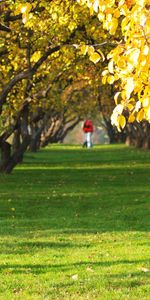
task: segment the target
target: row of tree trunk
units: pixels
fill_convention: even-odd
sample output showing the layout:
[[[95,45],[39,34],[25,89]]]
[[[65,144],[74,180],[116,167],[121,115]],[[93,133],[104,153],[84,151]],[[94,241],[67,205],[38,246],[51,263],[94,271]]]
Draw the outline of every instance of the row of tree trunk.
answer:
[[[29,112],[29,106],[28,102],[25,102],[19,113],[17,118],[14,122],[0,137],[1,160],[0,163],[0,172],[9,174],[17,164],[21,163],[23,159],[24,153],[28,150],[34,152],[36,152],[40,147],[44,147],[50,143],[62,143],[68,132],[72,130],[81,120],[81,118],[76,116],[67,116],[66,112],[57,113],[53,111],[45,113],[40,109],[34,114]],[[145,149],[150,149],[150,124],[146,121],[142,121],[141,123],[135,122],[131,124],[127,124],[125,128],[122,132],[118,132],[117,129],[112,126],[110,119],[103,115],[104,120],[105,128],[109,137],[110,143],[126,143],[127,145]]]
[[[147,150],[149,150],[150,148],[150,124],[148,121],[144,121],[144,120],[140,123],[136,122],[132,123],[126,125],[125,129],[120,132],[114,127],[112,125],[110,119],[106,119],[105,117],[105,128],[109,137],[110,142],[111,144],[116,143],[124,143],[128,145],[128,146],[132,146],[137,148],[141,148]]]
[[[11,128],[3,133],[0,137],[1,160],[0,163],[0,172],[8,174],[12,172],[13,168],[18,164],[22,162],[24,154],[27,150],[34,152],[36,152],[40,147],[44,147],[50,143],[62,143],[67,134],[80,122],[80,118],[75,116],[70,118],[65,116],[65,113],[53,113],[55,112],[48,113],[44,113],[39,109],[38,114],[31,116],[30,114],[30,123],[29,120],[29,112],[28,105],[25,105],[22,111],[17,119]]]

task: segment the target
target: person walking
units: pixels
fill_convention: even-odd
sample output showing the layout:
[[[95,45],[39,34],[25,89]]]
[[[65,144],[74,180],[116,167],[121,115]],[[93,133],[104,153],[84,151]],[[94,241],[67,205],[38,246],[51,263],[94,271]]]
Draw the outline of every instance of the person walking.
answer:
[[[93,126],[92,121],[89,119],[88,119],[84,122],[83,126],[83,130],[85,135],[85,141],[83,145],[83,147],[91,148],[92,146],[92,140]]]

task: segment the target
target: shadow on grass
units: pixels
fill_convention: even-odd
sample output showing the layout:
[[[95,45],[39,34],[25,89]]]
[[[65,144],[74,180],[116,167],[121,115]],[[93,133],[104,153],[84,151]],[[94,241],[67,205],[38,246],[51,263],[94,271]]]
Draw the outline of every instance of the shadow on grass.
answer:
[[[141,264],[148,264],[148,260],[133,260],[127,261],[129,260],[103,261],[95,262],[91,261],[88,262],[82,261],[70,264],[69,263],[63,264],[33,264],[10,264],[0,265],[0,272],[3,273],[19,273],[21,274],[26,273],[41,274],[51,272],[55,272],[67,271],[65,272],[71,271],[71,273],[74,269],[79,270],[80,267],[83,271],[88,267],[92,267],[95,272],[97,268],[107,268],[118,265],[124,265],[132,264],[136,265]],[[142,271],[134,272],[131,271],[128,275],[128,273],[120,274],[113,274],[111,275],[109,271],[108,276],[108,277],[113,279],[114,278],[124,278],[128,276],[133,277],[141,276],[141,275],[146,277],[149,278],[149,273],[143,272]]]
[[[141,271],[137,272],[135,272],[116,274],[109,274],[107,278],[111,283],[111,287],[113,287],[113,289],[128,288],[132,288],[130,289],[136,288],[141,286],[145,286],[146,290],[145,291],[149,292],[150,275]],[[149,298],[144,298],[147,299]]]
[[[0,254],[15,254],[19,255],[28,253],[32,253],[32,254],[38,250],[44,249],[48,248],[52,250],[56,250],[72,248],[88,248],[91,246],[87,243],[82,243],[78,244],[78,243],[60,242],[40,242],[36,241],[38,242],[18,242],[17,244],[15,243],[3,243],[3,247],[1,247],[0,252]]]
[[[1,209],[0,216],[1,220],[0,235],[3,236],[20,236],[24,237],[33,236],[36,231],[45,236],[53,234],[93,234],[109,232],[121,232],[127,231],[131,232],[136,231],[148,233],[150,228],[148,200],[147,195],[143,188],[138,194],[138,199],[134,192],[125,191],[122,195],[117,193],[111,197],[111,190],[107,201],[106,197],[106,192],[95,195],[96,194],[89,194],[83,193],[76,196],[72,196],[66,193],[65,196],[58,193],[58,196],[45,198],[39,195],[37,199],[33,199],[30,203],[30,197],[22,202],[21,199],[17,199],[11,206],[16,207],[15,211],[11,211],[9,207],[3,207],[3,212]],[[41,243],[38,247],[57,247],[57,245],[52,243]],[[59,247],[72,247],[71,245],[63,243]],[[36,243],[33,243],[33,247],[36,247]]]
[[[86,234],[118,231],[149,231],[149,213],[148,200],[150,193],[149,181],[150,169],[143,166],[135,170],[138,160],[144,160],[145,152],[136,156],[139,151],[133,150],[125,147],[121,148],[114,146],[95,149],[90,152],[85,150],[73,150],[54,149],[46,151],[44,150],[35,155],[35,160],[33,161],[34,155],[27,154],[25,164],[31,163],[33,170],[27,169],[23,170],[24,165],[22,165],[22,169],[17,168],[10,176],[4,176],[1,178],[0,203],[0,217],[1,221],[0,234],[3,235],[21,236],[26,237],[30,235],[30,231],[33,233],[40,230],[44,236],[44,231],[49,231],[49,233]],[[51,166],[60,165],[64,165],[64,169],[44,169],[45,165]],[[74,167],[77,163],[81,163],[82,169],[75,169]],[[92,166],[84,169],[84,164],[91,164]],[[101,167],[96,168],[96,163],[104,165]],[[67,170],[65,166],[70,164],[71,168]],[[126,162],[127,160],[130,164],[127,169]],[[43,169],[38,168],[40,162]],[[146,152],[146,159],[150,155]],[[37,169],[33,168],[37,165]],[[108,168],[107,163],[110,164]]]
[[[57,189],[53,195],[49,190],[47,194],[42,194],[40,187],[37,192],[36,188],[32,190],[32,198],[30,201],[30,193],[27,192],[23,200],[21,199],[21,195],[9,204],[6,200],[0,201],[2,209],[1,208],[0,215],[1,221],[0,234],[3,236],[7,235],[27,237],[28,236],[34,236],[35,231],[42,233],[42,235],[61,234],[92,234],[108,232],[134,231],[145,232],[149,232],[150,227],[149,216],[149,209],[148,205],[149,201],[147,186],[137,187],[133,184],[133,189],[137,189],[137,192],[130,190],[130,186],[125,190],[115,189],[112,186],[103,191],[99,189],[97,192],[89,193],[83,189],[80,191],[74,182],[73,193],[69,192],[61,193],[61,190],[57,191]],[[11,211],[11,207],[14,207],[15,211]],[[64,244],[62,247],[69,246]],[[111,187],[115,190],[112,192]],[[44,244],[46,248],[48,245]]]

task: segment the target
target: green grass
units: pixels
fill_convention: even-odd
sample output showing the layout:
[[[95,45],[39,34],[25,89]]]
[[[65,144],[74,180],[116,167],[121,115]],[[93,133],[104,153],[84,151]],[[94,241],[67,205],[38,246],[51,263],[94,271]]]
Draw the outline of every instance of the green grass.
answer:
[[[149,299],[150,293],[149,231],[150,187],[150,153],[130,148],[120,145],[96,146],[92,149],[83,149],[78,146],[73,147],[60,145],[54,145],[35,154],[27,153],[23,164],[17,167],[11,175],[0,175],[0,300],[27,299],[42,300],[55,299],[66,300],[95,299],[142,300]]]

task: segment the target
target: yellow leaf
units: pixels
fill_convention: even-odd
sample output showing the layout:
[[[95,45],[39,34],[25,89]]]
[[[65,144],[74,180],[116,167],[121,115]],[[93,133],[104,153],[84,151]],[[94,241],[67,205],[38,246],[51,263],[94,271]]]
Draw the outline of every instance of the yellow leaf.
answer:
[[[117,113],[115,114],[121,115],[123,111],[124,107],[123,104],[119,104],[115,107],[114,112],[115,113]]]
[[[129,111],[133,110],[134,107],[133,104],[129,103],[127,106]]]
[[[92,16],[94,12],[94,10],[92,6],[90,8],[90,16]]]
[[[25,13],[22,14],[22,22],[25,24],[28,20],[28,18],[29,14],[25,12]]]
[[[133,123],[135,120],[135,116],[132,114],[131,114],[128,119],[129,124],[130,123]]]
[[[20,10],[22,14],[22,21],[24,24],[28,21],[29,17],[29,14],[32,8],[32,5],[29,3],[26,4],[22,6],[20,6]]]
[[[117,106],[118,104],[118,98],[121,93],[119,92],[117,92],[114,97],[114,99]]]
[[[110,61],[108,64],[108,69],[110,73],[114,73],[114,71],[113,66],[114,62],[115,61],[111,60]]]
[[[99,1],[97,0],[95,0],[93,6],[94,11],[97,13],[98,13],[99,3]]]
[[[122,69],[126,68],[127,64],[127,60],[125,56],[124,58],[123,55],[120,59],[120,56],[117,61],[117,66],[121,69]]]
[[[138,49],[129,49],[126,53],[128,61],[134,66],[136,66],[138,63],[138,59],[140,54],[140,50]]]
[[[88,54],[91,55],[93,54],[95,50],[93,46],[88,46]]]
[[[141,102],[139,101],[137,101],[135,105],[135,111],[138,112],[141,107]]]
[[[107,80],[107,76],[106,75],[102,77],[102,83],[105,84],[106,84]]]
[[[137,122],[141,122],[144,118],[144,109],[142,108],[138,113],[136,118]]]
[[[58,18],[58,16],[56,12],[55,12],[51,14],[51,17],[55,22]]]
[[[132,77],[129,77],[127,80],[127,82],[125,88],[127,95],[128,100],[131,94],[134,89],[134,81]]]
[[[128,9],[126,4],[122,5],[121,3],[122,1],[122,3],[126,1],[125,0],[121,0],[120,2],[119,0],[121,7],[121,14],[125,16],[128,14]]]
[[[100,55],[98,53],[94,52],[94,53],[90,55],[89,59],[94,63],[96,64],[100,59]]]
[[[86,55],[86,54],[88,50],[88,46],[86,45],[82,45],[80,49],[82,54],[85,55]]]
[[[105,57],[102,51],[99,49],[98,51],[101,55],[103,61],[105,61]]]
[[[32,8],[32,5],[29,3],[26,4],[20,7],[22,8],[20,9],[22,14],[27,13],[29,13]]]
[[[120,79],[120,78],[119,74],[115,74],[114,76],[115,80],[116,81]]]
[[[121,17],[120,16],[120,10],[119,9],[115,9],[114,13],[114,17],[117,18]]]
[[[126,120],[124,116],[122,115],[121,114],[118,118],[118,122],[119,126],[123,129],[124,128],[126,124]]]
[[[113,17],[111,22],[110,33],[112,35],[114,35],[118,26],[118,19]]]
[[[149,107],[150,105],[150,98],[148,97],[144,98],[142,101],[143,107]]]
[[[107,77],[107,81],[109,84],[113,84],[115,80],[114,76],[110,75]]]
[[[148,108],[147,111],[147,115],[149,122],[150,120],[150,108]]]
[[[98,13],[98,18],[101,22],[105,19],[105,15],[101,12]]]
[[[145,34],[150,34],[150,18],[147,18],[146,25],[145,27],[144,25],[144,30]]]
[[[148,45],[145,45],[143,49],[143,54],[146,56],[149,54],[150,48]]]
[[[108,75],[108,70],[107,69],[102,72],[102,76]]]
[[[41,52],[39,51],[35,51],[37,52],[34,52],[31,58],[31,62],[37,62],[40,58],[41,56]]]

